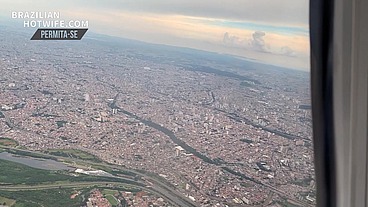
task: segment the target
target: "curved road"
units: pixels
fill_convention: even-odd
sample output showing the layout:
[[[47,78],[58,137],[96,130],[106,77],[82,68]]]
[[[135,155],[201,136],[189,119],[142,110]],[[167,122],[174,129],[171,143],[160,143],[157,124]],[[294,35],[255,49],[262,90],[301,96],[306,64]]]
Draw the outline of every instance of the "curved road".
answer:
[[[121,177],[117,176],[113,177],[121,180],[121,182],[96,182],[99,183],[114,183],[127,186],[128,185],[147,190],[157,195],[162,197],[173,205],[176,206],[180,206],[197,207],[197,204],[196,204],[170,186],[161,181],[155,177],[149,175],[144,173],[122,167],[123,166],[114,165],[106,163],[97,163],[83,160],[75,158],[70,158],[41,153],[39,152],[18,149],[10,147],[2,147],[6,149],[14,150],[22,152],[31,153],[31,154],[25,156],[40,155],[46,155],[47,157],[56,159],[59,161],[63,160],[64,161],[68,161],[72,163],[84,163],[81,165],[90,166],[97,166],[106,167],[110,169],[117,169],[122,171],[129,172],[135,175],[138,175],[142,177],[147,177],[153,183],[152,187],[146,187],[147,184],[141,181],[134,180],[134,176],[130,179],[126,177]],[[10,186],[1,186],[0,184],[0,189],[10,187]],[[11,186],[13,187],[23,187],[21,186]],[[30,189],[35,186],[29,186]],[[54,184],[59,186],[62,184]],[[87,182],[90,183],[95,183],[93,182]],[[9,153],[14,153],[13,151]],[[136,185],[133,184],[136,183]]]
[[[0,186],[0,190],[9,191],[20,191],[39,190],[56,189],[61,188],[59,187],[66,188],[78,188],[91,187],[96,186],[105,188],[124,187],[128,186],[132,187],[136,187],[137,186],[127,184],[123,184],[119,182],[74,182],[70,183],[50,184],[44,184],[28,186],[22,186],[18,185],[10,186],[9,185],[5,186]],[[165,195],[162,197],[166,197],[167,201],[176,205],[181,206],[192,206],[186,202],[175,201],[177,200],[174,196],[174,198],[170,197],[170,195],[168,199]],[[158,190],[147,187],[138,187],[154,194],[158,194]]]

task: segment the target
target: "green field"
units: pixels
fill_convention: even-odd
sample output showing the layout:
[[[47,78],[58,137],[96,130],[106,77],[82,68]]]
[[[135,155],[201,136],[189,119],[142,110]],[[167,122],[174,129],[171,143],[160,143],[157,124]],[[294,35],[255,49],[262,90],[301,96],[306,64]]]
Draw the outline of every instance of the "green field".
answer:
[[[106,189],[104,189],[101,191],[102,193],[112,206],[117,206],[119,203],[115,196],[115,195],[120,193],[119,192],[118,190]]]
[[[107,195],[114,195],[118,193],[119,193],[118,190],[104,189],[102,190],[102,194]]]
[[[76,198],[72,199],[69,197],[76,191],[73,189],[49,189],[47,190],[41,190],[19,191],[0,191],[0,196],[2,196],[16,200],[14,207],[38,207],[42,206],[49,207],[76,207],[82,205],[82,198],[80,194]]]
[[[79,174],[65,170],[60,170],[56,171],[39,169],[22,164],[10,161],[0,159],[0,205],[6,203],[7,206],[18,207],[34,207],[38,206],[63,207],[83,206],[82,195],[87,199],[91,188],[100,188],[106,198],[112,206],[117,206],[119,202],[118,198],[121,196],[119,191],[126,191],[137,192],[143,190],[137,186],[144,186],[144,184],[138,183],[132,180],[128,180],[124,178],[101,177]],[[17,149],[9,149],[3,146],[2,150],[21,156],[26,156],[46,159],[48,158],[58,161],[58,158],[45,154],[39,154],[32,152],[24,151]],[[107,171],[113,171],[118,174],[133,174],[128,172],[122,171],[105,166],[100,163],[95,163],[96,167],[103,168]],[[92,158],[90,154],[73,150],[68,152],[88,159]],[[73,199],[69,198],[77,189],[82,190],[82,194]],[[104,182],[115,182],[113,189],[109,189]],[[90,162],[88,161],[79,161],[83,167],[83,162]],[[125,185],[130,184],[135,186]]]
[[[119,203],[117,199],[112,195],[108,194],[110,195],[107,195],[105,196],[106,198],[112,206],[117,206]]]
[[[22,164],[15,163],[10,161],[2,160],[0,158],[0,164],[1,168],[0,173],[0,183],[17,184],[37,184],[43,182],[52,182],[64,180],[69,180],[71,176],[61,174],[56,172],[32,168]]]
[[[241,186],[247,188],[256,186],[252,183],[250,182],[241,182],[240,184]]]
[[[0,190],[0,206],[4,203],[9,206],[13,203],[12,207],[37,207],[42,206],[49,207],[64,207],[82,206],[82,199],[80,195],[73,199],[69,197],[76,191],[72,187],[62,187],[44,190],[37,189],[37,186],[41,184],[56,184],[61,186],[64,184],[76,182],[102,182],[106,181],[117,182],[121,182],[121,180],[114,178],[89,176],[87,175],[72,176],[66,171],[52,171],[33,168],[25,165],[0,159],[0,184],[10,184],[3,187],[11,185],[28,186],[34,186],[33,190],[22,190],[14,191]],[[120,192],[117,190],[104,189],[103,192],[110,203],[114,206],[118,205],[118,201],[113,195]],[[83,188],[79,184],[77,188]],[[84,194],[87,192],[84,186]],[[87,187],[88,190],[91,187]]]
[[[10,206],[15,205],[13,204],[17,201],[15,200],[3,197],[0,196],[0,205]]]
[[[10,147],[14,147],[18,146],[18,142],[12,139],[3,137],[0,137],[0,145]]]
[[[75,176],[71,175],[66,171],[52,171],[33,168],[22,164],[16,163],[10,161],[2,160],[0,158],[0,183],[7,184],[21,184],[34,185],[44,183],[77,182],[81,182],[86,181],[84,182],[100,181],[104,182],[106,181],[117,182],[122,181],[117,178],[103,177],[90,176],[86,175],[81,175]]]
[[[83,160],[91,161],[96,162],[101,162],[101,160],[94,155],[80,150],[74,149],[51,149],[46,151],[45,152],[45,153],[57,156],[67,157],[71,158],[75,158]]]

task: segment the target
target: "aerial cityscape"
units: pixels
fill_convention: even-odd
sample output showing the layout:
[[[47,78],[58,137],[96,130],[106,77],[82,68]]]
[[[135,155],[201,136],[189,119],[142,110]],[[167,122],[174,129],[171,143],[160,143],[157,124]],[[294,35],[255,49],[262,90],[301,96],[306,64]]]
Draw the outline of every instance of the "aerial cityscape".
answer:
[[[0,29],[0,138],[14,140],[18,147],[3,147],[0,154],[15,151],[42,153],[57,156],[72,150],[84,152],[109,166],[135,173],[131,183],[140,188],[139,192],[124,190],[110,192],[106,189],[92,188],[79,206],[315,206],[315,193],[309,77],[309,73],[256,62],[239,57],[185,48],[153,44],[101,35],[91,34],[82,41],[74,42],[29,41],[23,33],[14,32],[9,36],[7,26]],[[73,165],[64,160],[70,174],[74,176],[96,175],[109,179],[116,178],[118,174],[96,167],[82,167],[75,159]],[[84,190],[74,190],[71,198],[78,196]],[[112,204],[105,194],[117,200],[118,204]],[[0,179],[0,199],[5,196]],[[181,200],[175,201],[178,196]]]

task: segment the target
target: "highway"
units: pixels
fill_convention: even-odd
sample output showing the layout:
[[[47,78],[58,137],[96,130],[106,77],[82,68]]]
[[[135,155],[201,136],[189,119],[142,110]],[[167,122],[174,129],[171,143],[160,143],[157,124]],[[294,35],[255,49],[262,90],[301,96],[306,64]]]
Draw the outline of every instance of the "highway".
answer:
[[[5,149],[15,150],[17,151],[29,153],[36,155],[41,155],[56,159],[59,161],[66,161],[72,163],[79,163],[80,165],[91,166],[97,166],[106,167],[110,169],[115,169],[131,173],[137,175],[141,177],[148,178],[151,183],[152,183],[151,187],[147,187],[147,184],[142,180],[135,180],[134,177],[131,178],[115,176],[114,178],[121,179],[121,182],[95,182],[97,183],[104,184],[109,183],[118,185],[131,186],[143,189],[148,191],[158,196],[163,198],[168,201],[172,205],[176,206],[180,206],[197,207],[198,205],[172,187],[159,180],[159,179],[153,176],[140,172],[122,167],[123,166],[114,165],[106,163],[97,163],[83,160],[75,158],[70,158],[46,154],[38,152],[28,150],[18,149],[10,147],[2,147]],[[84,184],[91,187],[94,182],[79,182],[79,183],[40,185],[38,186],[45,187],[49,187],[51,188],[56,186],[59,187],[60,185],[63,187],[70,185],[69,187],[73,187],[73,185],[81,186],[78,184]],[[1,186],[0,184],[0,189],[9,189],[7,190],[16,189],[19,187],[23,187],[23,189],[32,188],[36,186],[28,186]]]

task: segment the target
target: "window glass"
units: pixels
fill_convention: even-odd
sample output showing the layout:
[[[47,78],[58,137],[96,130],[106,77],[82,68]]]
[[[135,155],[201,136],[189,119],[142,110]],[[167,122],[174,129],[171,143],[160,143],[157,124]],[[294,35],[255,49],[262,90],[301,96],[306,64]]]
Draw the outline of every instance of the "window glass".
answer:
[[[3,0],[0,9],[0,188],[0,205],[41,206],[315,206],[315,195],[310,88],[308,0],[261,1],[241,0],[197,1],[193,0],[157,1],[140,0],[108,1],[41,1]]]

